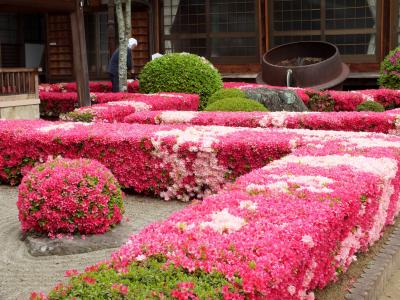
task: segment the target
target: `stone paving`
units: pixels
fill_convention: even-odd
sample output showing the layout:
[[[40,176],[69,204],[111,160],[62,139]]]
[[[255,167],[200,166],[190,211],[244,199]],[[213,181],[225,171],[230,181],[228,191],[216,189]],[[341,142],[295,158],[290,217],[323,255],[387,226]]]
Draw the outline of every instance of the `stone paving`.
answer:
[[[400,298],[400,269],[398,269],[389,280],[387,284],[387,287],[383,295],[380,296],[379,300],[399,300]]]

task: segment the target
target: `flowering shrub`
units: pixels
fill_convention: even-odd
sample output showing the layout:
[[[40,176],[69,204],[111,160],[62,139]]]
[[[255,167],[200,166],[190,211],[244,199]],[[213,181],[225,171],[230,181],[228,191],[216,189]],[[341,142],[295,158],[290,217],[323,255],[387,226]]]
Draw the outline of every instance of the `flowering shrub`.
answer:
[[[330,112],[334,111],[335,103],[335,101],[330,94],[326,93],[319,93],[307,92],[305,93],[309,96],[309,100],[307,102],[307,106],[311,111],[320,112]]]
[[[382,104],[372,101],[367,101],[362,103],[357,106],[357,111],[367,111],[384,112],[385,110],[385,109]]]
[[[233,97],[235,98],[227,98],[220,100],[219,100],[208,105],[204,110],[207,111],[239,111],[237,112],[244,111],[250,112],[255,111],[268,111],[266,107],[262,104],[256,101],[250,99],[237,97]]]
[[[145,103],[149,105],[154,109],[161,110],[197,110],[199,103],[199,96],[194,94],[172,93],[146,94],[116,93],[91,93],[91,97],[92,103],[99,103],[99,104],[111,102],[124,101],[136,101]],[[41,92],[39,96],[41,101],[40,105],[41,115],[48,116],[57,116],[71,112],[78,106],[78,98],[76,93],[67,92],[63,93],[57,92]]]
[[[215,298],[213,294],[200,294],[202,289],[195,290],[197,284],[194,277],[203,276],[202,282],[212,282],[213,274],[222,274],[229,284],[217,281],[223,285],[221,299],[314,299],[313,289],[322,288],[345,272],[359,251],[364,251],[379,239],[386,224],[392,223],[400,210],[398,194],[400,190],[399,164],[400,160],[400,137],[376,134],[297,130],[262,130],[256,133],[269,132],[271,137],[278,133],[288,134],[297,146],[291,154],[243,176],[215,195],[206,198],[203,202],[192,205],[174,214],[166,221],[152,224],[136,234],[105,263],[89,267],[81,274],[74,275],[67,286],[58,285],[51,294],[57,297],[67,293],[78,298],[94,296],[104,285],[107,292],[111,289],[128,295],[133,298],[140,298],[142,290],[130,288],[140,285],[146,277],[132,274],[149,274],[147,265],[162,257],[162,269],[168,272],[170,265],[180,273],[182,269],[192,277],[181,280],[177,294],[171,292],[170,297],[178,299]],[[243,144],[245,148],[237,148],[244,158],[253,157],[243,153],[264,140],[261,136],[256,142]],[[155,297],[164,284],[162,280],[155,284]],[[122,275],[125,271],[133,275],[120,280]],[[158,268],[148,276],[159,276]],[[115,285],[107,281],[108,273]],[[243,130],[247,135],[253,131]],[[176,276],[171,282],[177,283]],[[216,284],[217,292],[221,291]]]
[[[374,101],[380,103],[387,109],[389,109],[400,106],[400,90],[384,89],[349,91],[341,91],[329,90],[322,92],[307,88],[288,88],[295,91],[306,105],[310,98],[310,95],[329,95],[334,101],[334,111],[355,111],[358,105],[366,101]],[[229,82],[224,84],[224,88],[236,88],[243,89],[255,87],[262,87],[265,85],[243,83],[239,82]],[[286,87],[280,87],[278,88],[286,89]]]
[[[139,75],[140,79],[140,92],[145,93],[172,92],[180,92],[200,95],[200,108],[204,108],[207,104],[208,98],[218,90],[222,88],[222,79],[217,69],[214,68],[210,62],[194,54],[182,53],[171,53],[163,56],[147,63]]]
[[[400,48],[396,48],[389,53],[381,64],[380,76],[378,80],[379,85],[386,88],[393,89],[400,89]]]
[[[254,128],[258,127],[267,128],[291,128],[320,130],[349,131],[357,131],[376,132],[398,134],[400,131],[400,111],[392,110],[384,113],[358,112],[345,112],[329,113],[323,112],[319,113],[315,112],[186,112],[164,111],[145,111],[138,114],[134,113],[124,118],[124,122],[128,123],[147,124],[185,124],[207,126],[211,125]]]
[[[208,100],[207,105],[209,105],[217,101],[227,98],[239,97],[240,98],[246,98],[246,94],[242,90],[234,88],[223,88],[212,94]]]
[[[77,92],[77,86],[75,82],[67,83],[45,84],[40,84],[39,89],[40,92]],[[111,82],[104,81],[94,82],[89,82],[89,88],[90,92],[97,93],[97,92],[102,93],[107,93],[112,92],[112,86]],[[136,79],[136,81],[128,81],[128,92],[134,93],[138,92],[139,83]]]
[[[120,187],[111,172],[98,162],[85,159],[75,160],[56,158],[34,168],[24,177],[19,188],[19,195],[17,203],[22,231],[27,232],[31,231],[39,233],[45,233],[52,237],[60,233],[73,234],[77,233],[84,234],[99,234],[108,231],[110,227],[120,222],[124,211]]]
[[[227,127],[202,127],[135,125],[119,123],[86,123],[31,121],[0,121],[0,181],[17,184],[23,174],[30,170],[35,162],[46,160],[49,155],[76,158],[84,157],[97,160],[102,163],[111,170],[121,185],[141,193],[156,194],[167,200],[175,198],[185,201],[196,197],[200,198],[218,191],[224,184],[253,169],[261,167],[270,161],[288,154],[297,143],[291,142],[292,136],[282,133],[260,132],[256,129],[231,128]],[[247,144],[253,144],[251,148],[247,149]],[[263,139],[255,144],[256,139]],[[243,154],[250,158],[243,159]]]

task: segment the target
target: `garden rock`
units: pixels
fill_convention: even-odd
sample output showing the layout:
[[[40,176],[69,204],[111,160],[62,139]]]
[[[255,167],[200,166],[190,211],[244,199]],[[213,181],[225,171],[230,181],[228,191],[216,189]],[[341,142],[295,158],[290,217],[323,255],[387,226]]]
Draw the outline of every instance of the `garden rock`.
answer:
[[[261,103],[271,111],[285,111],[300,112],[309,111],[305,105],[298,95],[294,91],[288,90],[284,90],[265,88],[250,88],[244,90],[246,97],[257,101]]]
[[[78,235],[71,238],[67,236],[60,238],[51,239],[45,235],[40,235],[33,233],[22,234],[20,239],[25,241],[29,254],[35,257],[41,256],[60,255],[58,256],[68,255],[91,252],[104,249],[117,248],[126,242],[132,233],[132,226],[129,226],[127,222],[123,222],[105,234],[89,235],[83,237]]]

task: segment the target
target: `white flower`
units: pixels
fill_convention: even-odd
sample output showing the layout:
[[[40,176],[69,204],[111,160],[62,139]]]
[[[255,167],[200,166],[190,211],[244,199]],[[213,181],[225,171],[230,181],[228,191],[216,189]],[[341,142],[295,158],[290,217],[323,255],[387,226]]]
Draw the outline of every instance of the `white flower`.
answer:
[[[141,254],[143,255],[139,255],[134,259],[137,261],[141,262],[147,259],[146,255],[145,255]]]
[[[191,120],[198,115],[198,112],[190,111],[163,111],[160,115],[159,117],[162,123],[167,123],[165,124],[172,123],[190,123]]]
[[[136,113],[137,112],[150,110],[153,107],[143,102],[137,101],[131,101],[127,100],[125,101],[120,101],[108,102],[107,105],[112,106],[129,106],[135,108]]]
[[[207,222],[202,222],[200,225],[201,228],[209,227],[213,229],[215,231],[221,233],[219,234],[226,233],[232,233],[232,232],[240,230],[246,223],[246,222],[243,218],[230,214],[227,208],[226,207],[223,211],[214,212],[211,217],[213,221]]]
[[[304,243],[309,247],[312,248],[315,246],[313,239],[310,235],[304,235],[301,240]]]
[[[257,203],[249,200],[247,201],[242,201],[240,202],[240,206],[238,206],[242,209],[247,209],[251,211],[255,211],[256,210],[258,206]]]
[[[289,285],[287,289],[287,290],[291,296],[295,295],[296,291],[296,290],[295,286],[291,285]]]

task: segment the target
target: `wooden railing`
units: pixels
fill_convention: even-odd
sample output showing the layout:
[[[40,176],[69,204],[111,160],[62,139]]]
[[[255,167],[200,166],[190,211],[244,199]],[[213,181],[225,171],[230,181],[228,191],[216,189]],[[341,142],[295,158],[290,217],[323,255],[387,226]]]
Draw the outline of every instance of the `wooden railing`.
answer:
[[[38,72],[36,69],[26,68],[0,68],[0,98],[4,97],[19,95],[18,98],[24,97],[29,98],[38,98]]]

